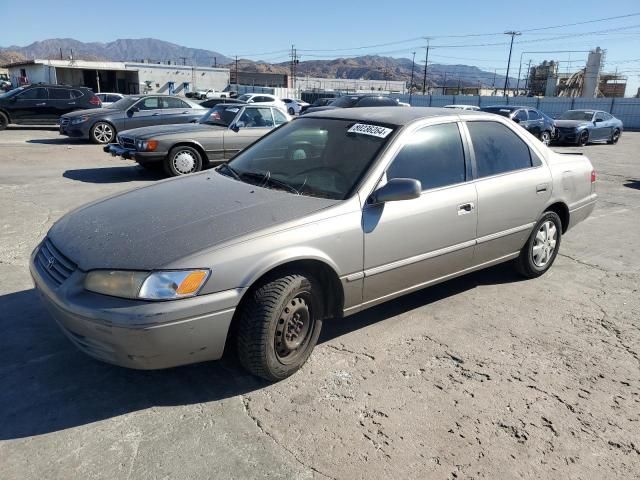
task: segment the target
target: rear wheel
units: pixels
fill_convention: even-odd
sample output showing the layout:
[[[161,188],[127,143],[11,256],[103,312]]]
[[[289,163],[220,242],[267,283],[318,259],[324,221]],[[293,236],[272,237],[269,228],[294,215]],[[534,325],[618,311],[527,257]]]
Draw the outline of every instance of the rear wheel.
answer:
[[[548,131],[542,131],[540,135],[540,139],[543,144],[548,146],[551,142],[551,133]]]
[[[318,340],[322,325],[323,309],[320,287],[314,279],[303,274],[293,272],[267,280],[251,292],[240,313],[236,336],[239,359],[243,366],[253,374],[271,381],[279,381],[293,374],[306,362]]]
[[[616,144],[618,141],[620,137],[620,131],[619,129],[615,129],[612,134],[610,138],[607,142],[609,144]]]
[[[5,113],[0,112],[0,130],[2,130],[6,129],[9,123],[8,117],[4,114]]]
[[[102,144],[107,144],[112,142],[115,137],[115,128],[110,124],[106,122],[98,122],[93,125],[90,131],[90,137],[93,143]]]
[[[542,217],[536,225],[516,261],[516,268],[522,275],[528,278],[535,278],[545,273],[552,265],[557,255],[560,246],[562,233],[562,223],[559,216],[555,212],[547,211]]]
[[[179,176],[197,172],[202,169],[203,163],[201,155],[195,148],[187,146],[177,146],[170,151],[164,165],[165,172],[171,176]]]
[[[581,146],[585,146],[588,144],[589,140],[589,133],[586,129],[579,134],[578,141],[578,145]]]
[[[294,116],[295,112],[293,108],[291,107],[289,107],[288,110],[289,115]]]

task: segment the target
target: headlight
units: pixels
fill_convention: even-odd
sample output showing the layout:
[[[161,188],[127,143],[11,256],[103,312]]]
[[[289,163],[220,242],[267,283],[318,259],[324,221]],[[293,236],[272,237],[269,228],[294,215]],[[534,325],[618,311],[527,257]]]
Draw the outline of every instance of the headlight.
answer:
[[[158,143],[158,141],[154,140],[142,141],[138,140],[136,143],[136,147],[138,151],[155,151],[157,147]]]
[[[74,125],[75,125],[86,122],[87,121],[89,117],[87,116],[81,116],[79,117],[75,117],[71,119],[71,124]]]
[[[189,297],[196,295],[209,277],[209,270],[162,271],[156,272],[124,271],[97,270],[88,273],[84,283],[85,289],[97,293],[124,298],[154,300],[165,300]]]

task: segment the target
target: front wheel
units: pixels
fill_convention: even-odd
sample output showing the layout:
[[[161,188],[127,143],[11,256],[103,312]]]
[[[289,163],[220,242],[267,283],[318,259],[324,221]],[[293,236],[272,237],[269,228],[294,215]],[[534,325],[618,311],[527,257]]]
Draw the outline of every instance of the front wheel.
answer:
[[[165,171],[169,176],[179,176],[197,172],[202,169],[203,163],[201,155],[195,148],[187,146],[177,146],[170,151],[164,165]]]
[[[98,122],[93,125],[90,131],[90,137],[93,143],[102,144],[107,144],[112,142],[115,137],[115,131],[114,127],[110,124],[106,122]]]
[[[521,251],[519,256],[516,260],[516,268],[522,275],[528,278],[535,278],[545,273],[552,265],[558,253],[561,241],[562,231],[562,223],[559,216],[555,212],[549,211],[543,215],[534,228],[527,242]]]
[[[0,112],[0,130],[5,130],[7,127],[9,123],[8,117],[4,114],[5,113]]]
[[[290,116],[294,116],[295,114],[295,112],[293,108],[291,107],[289,107],[288,112]]]
[[[587,130],[583,130],[580,134],[578,138],[578,145],[581,146],[585,146],[588,144],[589,138],[589,133]]]
[[[615,129],[612,134],[610,138],[607,142],[609,144],[615,144],[619,141],[620,135],[620,131],[619,129]]]
[[[551,133],[548,131],[542,131],[540,135],[540,139],[543,144],[548,146],[551,142]]]
[[[271,381],[279,381],[295,373],[306,362],[318,340],[322,325],[323,311],[320,287],[314,279],[303,274],[291,273],[264,282],[250,293],[247,302],[243,305],[238,322],[236,337],[237,347],[240,362],[250,373]]]

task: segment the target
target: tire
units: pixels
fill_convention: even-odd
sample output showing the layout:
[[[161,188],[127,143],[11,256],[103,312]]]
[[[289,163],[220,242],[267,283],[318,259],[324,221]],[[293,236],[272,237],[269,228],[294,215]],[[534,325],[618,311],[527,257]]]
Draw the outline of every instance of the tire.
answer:
[[[0,112],[0,131],[6,129],[9,123],[9,120],[7,116],[2,112]]]
[[[547,130],[541,132],[540,137],[540,141],[545,145],[550,145],[552,139],[551,132]]]
[[[294,116],[295,114],[295,112],[293,108],[291,107],[289,107],[288,112],[290,116]]]
[[[323,305],[319,285],[315,280],[302,274],[292,272],[276,278],[268,279],[251,292],[240,313],[236,333],[236,343],[239,359],[244,368],[254,375],[270,381],[277,381],[287,378],[298,370],[306,362],[317,342],[322,327]]]
[[[98,122],[92,126],[90,130],[90,138],[93,143],[100,144],[106,144],[110,143],[114,140],[116,135],[116,131],[114,127],[110,123],[106,122]]]
[[[202,170],[203,164],[202,156],[195,148],[187,146],[176,146],[170,150],[169,154],[165,160],[164,165],[164,169],[167,175],[172,176],[179,176],[197,172]]]
[[[609,144],[615,144],[619,141],[620,135],[620,130],[618,129],[614,129],[610,138],[607,142]],[[1,126],[0,128],[1,130]]]
[[[578,145],[583,147],[587,145],[589,141],[589,133],[587,130],[583,130],[580,134],[578,138]]]
[[[562,234],[562,223],[559,216],[555,212],[547,211],[537,223],[532,232],[527,242],[521,251],[519,257],[515,260],[516,268],[520,274],[527,278],[535,278],[540,276],[546,272],[552,265],[558,253],[560,247]]]

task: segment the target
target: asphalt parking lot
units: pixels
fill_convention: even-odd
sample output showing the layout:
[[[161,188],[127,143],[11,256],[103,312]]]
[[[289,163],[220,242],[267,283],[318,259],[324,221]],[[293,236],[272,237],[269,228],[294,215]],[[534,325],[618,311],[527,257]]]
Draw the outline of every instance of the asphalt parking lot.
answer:
[[[434,478],[536,478],[600,479],[640,478],[640,133],[626,132],[617,146],[592,145],[583,149],[598,170],[599,202],[592,216],[565,236],[555,266],[540,279],[523,281],[504,264],[402,298],[342,321],[326,322],[321,338],[307,366],[286,381],[269,385],[246,374],[233,359],[163,371],[137,372],[103,364],[82,355],[60,332],[39,302],[28,273],[28,256],[55,220],[70,210],[94,199],[158,181],[161,177],[124,160],[111,158],[94,145],[58,136],[56,129],[11,127],[0,136],[0,479],[8,479],[303,478]]]

